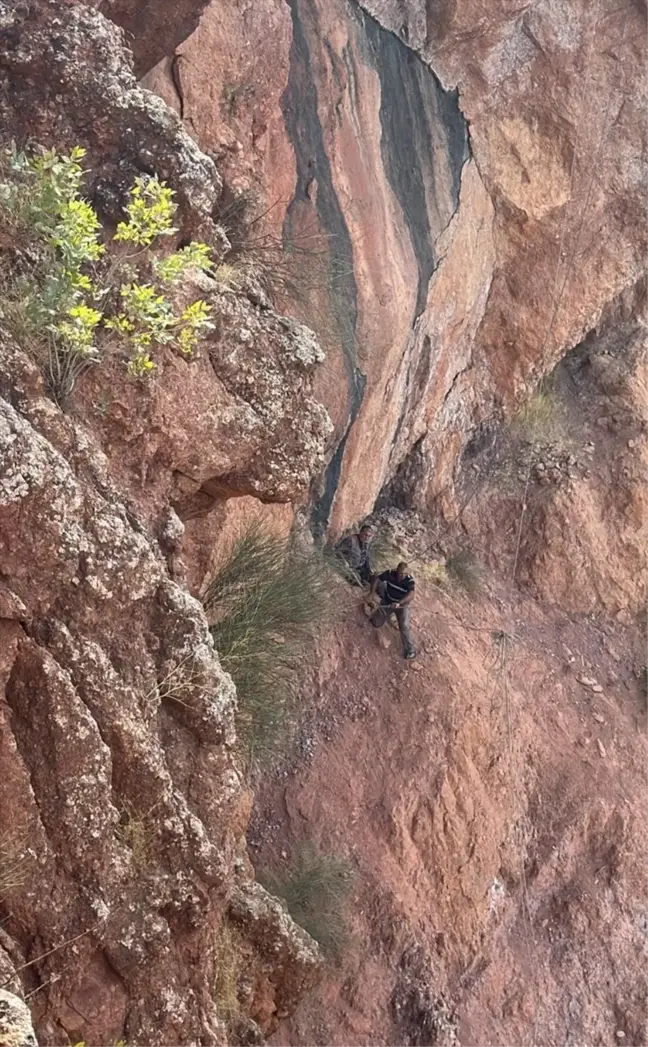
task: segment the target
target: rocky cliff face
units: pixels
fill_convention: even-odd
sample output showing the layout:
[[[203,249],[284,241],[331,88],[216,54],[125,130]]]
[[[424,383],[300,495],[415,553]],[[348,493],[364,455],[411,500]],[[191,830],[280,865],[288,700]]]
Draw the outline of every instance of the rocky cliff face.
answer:
[[[355,932],[342,983],[328,978],[311,1008],[281,1030],[282,1042],[639,1042],[645,1005],[636,955],[645,817],[630,793],[639,789],[644,754],[637,616],[646,595],[642,5],[248,0],[173,5],[0,4],[0,119],[3,139],[30,139],[61,150],[80,143],[88,149],[88,194],[110,228],[120,217],[127,189],[139,173],[159,174],[177,191],[180,237],[205,239],[238,278],[227,286],[205,277],[200,286],[217,319],[191,362],[164,351],[150,387],[134,386],[112,362],[86,374],[66,413],[55,407],[27,348],[0,329],[0,969],[7,987],[28,995],[41,1041],[134,1044],[255,1042],[286,1016],[321,975],[321,957],[308,937],[254,881],[244,839],[252,800],[235,754],[235,696],[196,599],[218,556],[243,520],[260,515],[286,534],[302,518],[313,532],[333,535],[377,506],[419,511],[425,520],[415,553],[439,540],[469,543],[491,572],[477,627],[469,600],[448,611],[435,589],[416,621],[427,658],[398,699],[416,701],[405,717],[393,708],[393,686],[377,682],[360,623],[323,641],[304,704],[324,719],[312,768],[268,783],[255,812],[255,856],[276,853],[267,824],[283,839],[349,839],[363,879]],[[536,434],[525,443],[507,424],[543,375],[552,373],[570,439],[546,448]],[[300,290],[275,280],[274,302],[257,279],[265,264],[253,243],[289,245],[306,275]],[[521,642],[513,701],[490,688],[499,634]],[[219,974],[236,942],[240,1012],[234,1029],[219,996]],[[581,653],[580,677],[604,673],[609,693],[571,679]],[[21,265],[20,246],[0,238],[4,266]],[[529,988],[529,970],[540,956],[544,975]],[[390,681],[395,670],[386,655],[380,680]],[[528,1032],[540,1000],[551,1001]]]
[[[261,185],[274,206],[270,218],[286,237],[317,229],[327,240],[336,272],[341,272],[328,305],[334,338],[318,389],[336,424],[334,454],[315,498],[315,522],[338,530],[367,512],[396,476],[415,474],[407,500],[419,508],[435,503],[451,512],[458,452],[478,426],[497,423],[525,398],[540,376],[597,324],[603,308],[640,277],[642,269],[642,13],[635,4],[612,7],[500,4],[486,12],[477,6],[370,3],[265,2],[262,6],[235,3],[206,9],[197,32],[177,50],[181,102],[164,63],[146,81],[182,111],[187,126],[238,187]]]
[[[212,489],[285,500],[306,489],[329,427],[324,409],[310,397],[311,372],[322,354],[311,332],[222,290],[217,336],[196,365],[177,372],[169,354],[165,380],[142,397],[120,372],[90,379],[67,416],[48,398],[41,371],[4,329],[0,349],[0,545],[2,564],[0,588],[0,762],[3,784],[3,823],[0,838],[0,888],[3,912],[0,952],[5,981],[27,990],[43,1042],[223,1043],[228,1035],[215,988],[222,939],[231,926],[249,968],[247,1036],[257,1017],[266,1032],[315,976],[321,963],[314,944],[252,880],[244,840],[249,801],[234,749],[235,686],[220,666],[201,606],[179,582],[174,557],[183,528],[170,502],[209,504]],[[179,194],[183,235],[199,227],[218,253],[224,240],[210,213],[221,184],[214,166],[196,147],[163,104],[137,87],[118,31],[98,13],[79,7],[4,8],[1,63],[4,131],[19,137],[28,120],[37,140],[60,149],[73,142],[86,143],[97,206],[108,208],[142,164],[161,169]],[[168,392],[184,383],[196,428],[191,433]],[[16,264],[15,248],[3,237],[4,263]],[[210,282],[203,291],[217,303],[218,287]]]
[[[510,429],[466,454],[457,486],[472,495],[459,524],[442,534],[391,508],[382,522],[414,565],[418,594],[412,615],[420,659],[399,672],[397,635],[387,652],[375,648],[360,610],[325,636],[303,687],[306,713],[295,753],[258,790],[250,835],[254,860],[266,865],[314,838],[322,850],[344,855],[360,873],[350,916],[351,942],[344,956],[273,1037],[276,1044],[456,1044],[642,1043],[645,1037],[646,983],[642,963],[646,943],[645,690],[645,489],[639,478],[646,468],[645,330],[638,301],[629,298],[606,315],[599,331],[565,357],[551,379],[556,424],[538,440]],[[463,544],[486,569],[480,585],[431,584],[425,557],[454,551]]]

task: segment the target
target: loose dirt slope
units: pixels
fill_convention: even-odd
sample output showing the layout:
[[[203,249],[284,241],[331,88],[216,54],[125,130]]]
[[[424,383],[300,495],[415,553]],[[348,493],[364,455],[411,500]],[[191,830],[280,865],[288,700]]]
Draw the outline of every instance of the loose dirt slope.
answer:
[[[275,1037],[276,1044],[453,1043],[441,997],[456,1005],[462,1044],[605,1043],[643,1041],[644,1018],[642,940],[645,930],[645,709],[633,668],[642,650],[630,632],[601,621],[574,621],[565,615],[546,615],[528,600],[516,603],[513,622],[495,609],[498,601],[440,594],[423,585],[414,621],[425,652],[409,669],[399,659],[396,633],[389,651],[378,650],[361,615],[325,640],[326,653],[311,685],[318,709],[300,742],[305,757],[282,771],[260,796],[253,843],[261,864],[276,860],[299,841],[315,839],[323,849],[344,854],[360,872],[351,925],[355,940],[343,962]],[[597,695],[577,680],[592,676],[592,665],[604,691]],[[514,627],[515,640],[507,642],[498,631]]]

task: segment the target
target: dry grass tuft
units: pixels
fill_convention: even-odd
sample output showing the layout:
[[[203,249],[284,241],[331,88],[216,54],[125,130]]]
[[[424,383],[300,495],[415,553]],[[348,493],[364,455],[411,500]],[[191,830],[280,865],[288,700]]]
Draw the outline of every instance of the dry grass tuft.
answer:
[[[136,868],[140,869],[146,866],[150,856],[150,850],[156,831],[152,818],[154,808],[143,814],[138,812],[131,803],[125,802],[120,811],[120,820],[116,830],[117,837],[131,850],[133,862]]]
[[[5,895],[19,888],[25,883],[29,859],[29,855],[25,852],[26,842],[22,833],[14,830],[7,830],[0,834],[0,902],[4,899]]]
[[[241,1010],[238,994],[239,981],[246,968],[246,964],[240,932],[231,924],[225,920],[221,925],[214,946],[214,970],[213,999],[220,1018],[229,1024],[239,1017]]]
[[[299,850],[291,868],[285,872],[269,871],[259,878],[270,892],[284,900],[293,919],[309,933],[321,946],[325,954],[332,958],[339,957],[348,943],[347,909],[356,877],[349,863],[333,854],[321,853],[312,845],[306,845]]]

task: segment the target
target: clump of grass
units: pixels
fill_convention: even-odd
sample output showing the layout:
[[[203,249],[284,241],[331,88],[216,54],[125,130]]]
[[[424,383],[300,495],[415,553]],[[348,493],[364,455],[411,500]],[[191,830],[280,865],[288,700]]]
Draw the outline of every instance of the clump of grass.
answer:
[[[309,933],[320,945],[325,954],[331,958],[338,958],[348,943],[347,909],[355,879],[354,871],[345,860],[332,854],[321,853],[313,845],[306,845],[299,850],[290,869],[283,873],[267,871],[258,877],[270,892],[284,900],[293,919]]]
[[[0,834],[0,902],[6,894],[22,886],[26,878],[28,860],[28,855],[24,853],[25,841],[22,835],[12,830],[7,830]]]
[[[421,576],[426,580],[442,588],[448,584],[448,574],[445,563],[440,560],[433,560],[419,559],[416,568],[416,573]]]
[[[204,605],[212,622],[211,630],[221,662],[234,679],[238,696],[238,729],[251,757],[267,757],[275,752],[283,735],[294,702],[297,671],[312,645],[317,628],[334,617],[342,599],[341,586],[325,557],[316,550],[300,551],[291,543],[255,525],[239,538],[203,597]]]
[[[225,921],[221,924],[214,946],[214,978],[212,995],[219,1016],[228,1026],[237,1019],[242,1011],[238,996],[239,979],[245,970],[245,960],[241,946],[240,933],[229,923]]]
[[[400,561],[407,558],[402,547],[386,530],[379,528],[371,541],[370,554],[372,566],[375,573],[381,573],[386,570],[394,568]]]
[[[470,550],[461,550],[447,557],[445,564],[446,575],[455,582],[470,595],[476,595],[481,589],[483,581],[481,568]]]
[[[126,802],[120,810],[120,819],[116,832],[119,839],[130,848],[134,865],[138,868],[144,867],[148,860],[151,844],[155,836],[155,830],[151,820],[152,809],[144,814],[138,813],[132,804]]]
[[[566,436],[564,424],[558,400],[550,387],[545,387],[537,390],[515,416],[512,422],[512,430],[520,439],[546,446],[550,444],[562,445],[565,441]]]

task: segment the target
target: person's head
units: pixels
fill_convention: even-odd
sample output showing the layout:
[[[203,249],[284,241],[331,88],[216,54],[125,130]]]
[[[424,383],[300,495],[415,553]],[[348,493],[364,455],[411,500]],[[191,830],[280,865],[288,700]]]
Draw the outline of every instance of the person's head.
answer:
[[[373,529],[371,525],[365,522],[361,527],[358,533],[360,539],[364,542],[368,542],[373,536]]]
[[[408,571],[408,564],[404,561],[398,562],[397,569],[396,568],[398,578],[401,579],[407,575]]]

